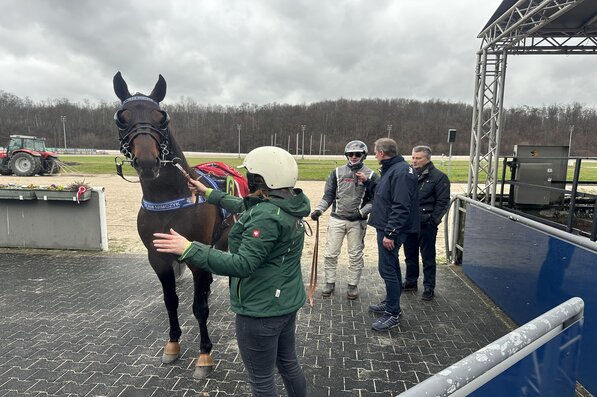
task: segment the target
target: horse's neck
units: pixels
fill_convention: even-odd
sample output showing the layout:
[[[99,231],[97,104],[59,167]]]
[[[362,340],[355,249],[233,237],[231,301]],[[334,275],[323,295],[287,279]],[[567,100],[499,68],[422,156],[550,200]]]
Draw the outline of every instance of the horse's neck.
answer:
[[[150,181],[141,181],[141,185],[144,199],[151,202],[164,202],[189,197],[190,193],[185,179],[175,167],[170,165],[166,165],[161,168],[159,177]]]

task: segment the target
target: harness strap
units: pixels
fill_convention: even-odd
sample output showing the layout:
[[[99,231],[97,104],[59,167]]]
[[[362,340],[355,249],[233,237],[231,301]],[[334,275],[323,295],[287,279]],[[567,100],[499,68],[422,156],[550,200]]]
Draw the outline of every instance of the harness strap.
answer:
[[[164,202],[152,202],[142,198],[141,207],[149,211],[156,212],[175,210],[199,204],[205,203],[207,199],[203,196],[197,196],[195,201],[190,197],[186,197]],[[211,187],[218,190],[220,189],[217,183],[207,175],[198,170],[195,170],[202,180]],[[221,210],[222,219],[226,219],[229,213],[223,209],[219,209]],[[120,172],[119,175],[124,178]]]
[[[148,201],[143,198],[142,200],[141,207],[149,211],[156,212],[175,210],[195,205],[196,203],[193,202],[192,197],[183,198],[164,202],[152,202]],[[204,197],[202,201],[205,201]]]
[[[203,182],[207,182],[208,185],[212,188],[216,190],[221,190],[221,189],[215,180],[208,174],[200,170],[195,168],[194,170],[195,172],[199,177],[200,178],[197,178]],[[219,207],[222,218],[222,219],[226,219],[228,217],[229,213],[228,211],[220,207]],[[198,196],[198,199],[202,199],[203,201],[207,200],[202,196]]]

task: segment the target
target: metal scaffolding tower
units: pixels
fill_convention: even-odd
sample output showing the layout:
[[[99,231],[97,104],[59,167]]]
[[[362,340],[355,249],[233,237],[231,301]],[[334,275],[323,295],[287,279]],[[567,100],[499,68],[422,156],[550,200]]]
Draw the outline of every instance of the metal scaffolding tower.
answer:
[[[504,0],[479,35],[482,41],[477,57],[475,76],[475,90],[471,133],[470,160],[468,178],[467,193],[471,198],[495,205],[496,189],[499,160],[499,147],[503,121],[503,104],[507,59],[508,55],[539,54],[597,54],[597,0]]]

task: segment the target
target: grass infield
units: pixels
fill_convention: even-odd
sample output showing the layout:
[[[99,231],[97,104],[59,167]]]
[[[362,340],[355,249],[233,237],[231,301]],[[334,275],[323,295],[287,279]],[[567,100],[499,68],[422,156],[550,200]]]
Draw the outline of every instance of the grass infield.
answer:
[[[60,160],[79,173],[88,174],[116,174],[115,156],[105,155],[60,155]],[[299,175],[299,180],[318,181],[325,181],[333,169],[344,164],[347,160],[336,158],[334,159],[298,159]],[[469,162],[462,160],[452,160],[450,164],[447,159],[434,159],[435,166],[448,175],[448,167],[451,183],[466,183],[468,179]],[[191,165],[207,162],[220,161],[235,167],[242,163],[242,158],[232,157],[206,157],[190,156],[186,158]],[[597,181],[597,163],[588,164],[583,163],[580,181]],[[124,175],[135,175],[134,169],[128,164],[123,164]],[[366,160],[364,164],[373,169],[379,169],[379,164],[374,160]],[[569,166],[568,179],[572,177],[574,169]],[[485,180],[485,175],[479,175],[479,180]],[[497,176],[501,179],[501,167]],[[509,179],[509,169],[505,178]]]

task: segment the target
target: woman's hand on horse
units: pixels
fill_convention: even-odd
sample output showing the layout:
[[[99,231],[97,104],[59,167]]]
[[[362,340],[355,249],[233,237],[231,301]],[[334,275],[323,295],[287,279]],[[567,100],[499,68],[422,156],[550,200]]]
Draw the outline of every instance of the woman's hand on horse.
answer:
[[[179,256],[182,255],[191,244],[192,243],[183,236],[178,233],[173,229],[170,229],[170,233],[154,233],[154,238],[153,243],[157,251],[159,252],[175,254]]]
[[[200,195],[205,195],[206,191],[207,191],[208,187],[198,180],[190,179],[188,179],[188,186],[191,191],[195,191]]]

